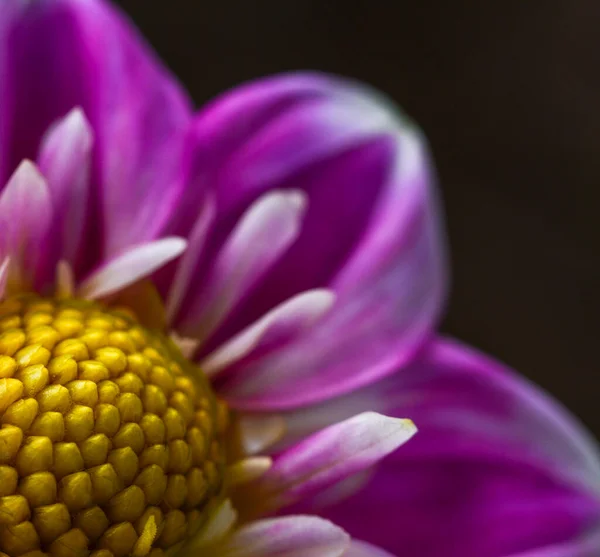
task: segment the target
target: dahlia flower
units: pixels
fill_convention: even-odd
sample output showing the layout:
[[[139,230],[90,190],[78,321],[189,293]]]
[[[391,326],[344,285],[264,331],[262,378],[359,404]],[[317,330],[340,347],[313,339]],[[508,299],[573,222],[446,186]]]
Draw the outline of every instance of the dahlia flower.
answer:
[[[205,557],[382,557],[393,555],[424,557],[590,556],[599,553],[599,459],[585,432],[553,402],[501,366],[452,341],[433,336],[447,284],[443,236],[427,147],[419,131],[374,91],[340,78],[304,73],[265,79],[237,88],[195,113],[181,88],[122,15],[101,0],[4,0],[0,5],[0,184],[0,404],[0,553],[12,557],[201,555]]]

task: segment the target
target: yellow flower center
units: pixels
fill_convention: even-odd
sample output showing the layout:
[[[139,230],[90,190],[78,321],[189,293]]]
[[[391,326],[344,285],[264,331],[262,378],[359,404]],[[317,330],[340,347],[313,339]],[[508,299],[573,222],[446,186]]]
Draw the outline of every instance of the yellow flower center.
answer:
[[[0,304],[0,550],[11,557],[49,555],[61,557],[159,556],[173,551],[202,525],[212,510],[222,499],[225,459],[224,438],[227,427],[227,408],[215,397],[202,373],[183,358],[177,348],[162,334],[143,328],[132,313],[87,301],[46,299],[28,295],[10,298]]]

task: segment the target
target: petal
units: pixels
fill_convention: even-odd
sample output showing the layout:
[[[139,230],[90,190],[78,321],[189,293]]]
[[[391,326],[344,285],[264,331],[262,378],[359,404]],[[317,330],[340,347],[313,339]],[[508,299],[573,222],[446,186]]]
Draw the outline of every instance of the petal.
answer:
[[[270,509],[289,504],[295,501],[315,494],[343,479],[370,467],[411,438],[416,431],[413,423],[408,420],[387,417],[373,412],[366,412],[322,430],[278,456],[270,469],[257,484],[257,489],[261,491],[261,502]]]
[[[232,505],[231,500],[225,498],[210,515],[206,523],[196,537],[190,543],[189,549],[191,554],[197,549],[212,545],[225,537],[231,530],[234,526],[237,519],[237,513]]]
[[[343,557],[394,557],[393,555],[382,549],[366,543],[355,540],[353,540],[350,547],[343,555]]]
[[[2,233],[0,237],[0,253],[11,256],[11,265],[20,270],[25,269],[32,273],[39,258],[40,248],[43,244],[52,216],[52,208],[48,188],[44,179],[32,162],[24,161],[19,166],[0,195],[0,229]]]
[[[245,414],[240,416],[239,421],[240,438],[245,454],[251,455],[260,453],[278,441],[284,436],[286,424],[284,420],[281,416],[266,414]]]
[[[280,192],[276,191],[265,195],[254,203],[244,215],[223,246],[210,267],[206,281],[202,286],[196,285],[201,293],[197,300],[191,300],[187,318],[183,319],[180,328],[184,335],[193,336],[201,341],[205,340],[226,317],[235,305],[245,298],[261,278],[287,249],[297,236],[305,205],[305,196],[299,192],[293,191]]]
[[[121,255],[109,261],[89,276],[80,286],[78,295],[89,299],[100,298],[116,292],[149,275],[168,262],[179,256],[186,249],[186,243],[183,239],[170,237],[132,248]]]
[[[2,261],[0,265],[0,299],[3,299],[4,297],[7,284],[10,259],[9,257],[5,257]]]
[[[213,223],[215,216],[215,210],[214,203],[209,199],[205,203],[200,213],[188,238],[188,247],[182,256],[176,268],[175,273],[170,285],[166,306],[167,317],[170,323],[173,321],[179,310],[185,295],[194,277],[194,271],[204,256],[204,248],[209,235],[209,231]]]
[[[215,555],[222,557],[337,557],[342,556],[350,541],[344,531],[327,521],[311,516],[287,516],[280,518],[263,520],[251,523],[241,528],[227,540]]]
[[[437,318],[445,293],[446,267],[431,168],[422,134],[373,92],[355,84],[338,79],[303,74],[274,78],[238,89],[207,107],[194,122],[195,146],[189,148],[190,184],[174,223],[186,222],[201,185],[213,195],[217,205],[216,233],[208,249],[215,253],[246,209],[268,190],[302,190],[309,201],[300,233],[252,293],[241,299],[204,350],[205,356],[293,295],[317,288],[329,288],[336,294],[336,304],[328,316],[284,349],[265,354],[221,386],[221,392],[235,408],[258,410],[288,408],[322,400],[374,381],[407,362],[428,335]]]
[[[38,164],[47,181],[54,211],[54,216],[47,244],[44,248],[45,256],[45,271],[52,279],[58,260],[64,260],[74,266],[79,247],[83,239],[85,220],[87,209],[91,150],[93,141],[93,133],[87,120],[81,109],[76,108],[54,126],[43,139],[38,158]]]
[[[600,554],[600,529],[579,539],[577,539],[569,543],[556,545],[550,547],[538,548],[524,553],[514,554],[509,557],[595,557]]]
[[[433,343],[412,365],[363,391],[294,414],[289,421],[292,432],[302,427],[314,428],[325,421],[340,419],[346,414],[372,408],[395,415],[410,416],[419,426],[420,433],[408,444],[382,462],[366,487],[348,499],[321,512],[357,537],[405,557],[505,557],[523,554],[529,557],[552,555],[551,548],[565,545],[574,551],[555,555],[577,555],[576,548],[589,547],[600,548],[598,541],[584,541],[588,529],[600,527],[600,460],[595,443],[570,415],[540,391],[496,362],[452,341],[441,340]]]
[[[227,368],[231,374],[233,365],[242,368],[247,359],[255,357],[262,351],[275,349],[295,338],[317,322],[333,305],[336,296],[330,291],[325,289],[317,289],[297,295],[276,307],[255,323],[243,330],[206,357],[200,364],[201,368],[207,375],[212,376]]]
[[[9,172],[24,157],[34,157],[47,127],[79,105],[91,124],[95,138],[92,198],[100,208],[88,230],[90,242],[102,230],[104,248],[111,257],[128,247],[155,238],[169,215],[180,188],[180,153],[190,114],[189,102],[167,71],[155,58],[131,25],[111,3],[98,0],[59,0],[32,2],[6,0],[1,7],[12,16],[0,26],[2,84],[0,91],[3,127],[0,159],[6,162],[4,172]]]

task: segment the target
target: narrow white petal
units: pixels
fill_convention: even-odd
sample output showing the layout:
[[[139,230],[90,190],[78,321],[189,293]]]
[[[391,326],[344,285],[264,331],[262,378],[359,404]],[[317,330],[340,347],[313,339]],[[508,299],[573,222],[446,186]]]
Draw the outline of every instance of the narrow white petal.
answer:
[[[40,168],[47,180],[55,215],[55,233],[60,234],[59,250],[56,256],[72,262],[83,239],[82,233],[84,228],[89,186],[89,177],[93,139],[93,131],[81,108],[75,108],[49,130],[42,141],[38,159]]]
[[[52,216],[52,207],[46,181],[37,168],[31,161],[25,160],[18,167],[9,180],[0,196],[0,227],[2,234],[0,240],[1,252],[6,255],[13,255],[12,264],[18,269],[23,264],[33,267],[38,258],[39,251],[43,246]]]
[[[299,294],[275,307],[256,322],[250,325],[206,357],[200,364],[204,372],[210,376],[215,375],[230,365],[246,356],[259,346],[268,337],[278,337],[283,341],[292,339],[310,327],[330,309],[334,302],[336,296],[332,291],[325,289],[316,289]]]
[[[170,237],[134,247],[103,265],[81,284],[78,295],[90,299],[99,298],[115,292],[149,275],[167,263],[180,255],[186,249],[186,240],[176,237]]]
[[[232,309],[256,284],[260,279],[291,245],[297,237],[306,205],[306,196],[302,191],[273,191],[259,198],[245,213],[223,246],[215,261],[196,308],[190,313],[188,324],[196,330],[195,336],[201,341],[205,340],[226,317]]]
[[[58,262],[56,270],[56,293],[57,297],[73,297],[75,290],[75,280],[73,270],[70,264],[64,260]]]
[[[372,412],[365,412],[322,430],[281,454],[275,461],[273,466],[260,480],[261,485],[271,496],[272,501],[267,505],[276,508],[302,498],[313,496],[327,488],[361,471],[366,470],[407,441],[416,433],[416,428],[410,420],[388,417]]]
[[[239,424],[241,440],[244,449],[246,453],[251,455],[260,453],[270,446],[275,444],[284,436],[286,429],[286,424],[283,417],[276,415],[242,415]]]
[[[188,247],[182,256],[174,276],[166,302],[166,311],[167,321],[171,323],[178,311],[184,298],[193,276],[193,272],[198,262],[202,257],[206,241],[210,228],[215,216],[215,203],[210,197],[206,202],[188,238]]]
[[[250,457],[239,461],[229,466],[227,471],[230,481],[230,485],[237,486],[256,480],[267,472],[272,465],[272,459],[269,457],[259,456],[257,457]]]
[[[215,543],[226,535],[233,527],[237,519],[237,514],[232,505],[231,500],[227,499],[220,504],[220,505],[212,514],[208,522],[187,549],[191,550],[210,545]]]
[[[7,283],[10,261],[10,257],[5,257],[0,265],[0,300],[4,298]]]
[[[279,518],[267,519],[249,523],[235,532],[219,549],[218,557],[341,557],[349,546],[350,540],[347,534],[340,528],[328,521],[314,516],[286,516]]]

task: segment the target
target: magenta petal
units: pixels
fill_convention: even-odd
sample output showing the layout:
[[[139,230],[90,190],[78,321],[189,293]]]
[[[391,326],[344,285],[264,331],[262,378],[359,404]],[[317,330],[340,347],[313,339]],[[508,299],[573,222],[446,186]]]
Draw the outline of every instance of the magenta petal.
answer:
[[[187,336],[192,336],[202,342],[206,340],[238,304],[252,292],[270,269],[287,250],[297,237],[304,211],[306,201],[302,192],[292,191],[272,191],[260,198],[247,210],[221,248],[207,271],[207,277],[198,276],[195,281],[195,286],[199,292],[195,297],[192,293],[180,330]]]
[[[155,238],[168,216],[179,191],[180,179],[180,150],[190,114],[187,100],[166,70],[157,62],[135,30],[110,3],[97,0],[61,0],[28,2],[6,0],[0,9],[0,20],[5,10],[12,16],[0,25],[0,41],[2,54],[0,95],[2,115],[0,159],[4,164],[2,172],[9,172],[25,157],[35,157],[46,128],[78,105],[82,108],[94,132],[93,199],[104,213],[95,215],[94,230],[88,231],[98,243],[98,227],[102,227],[104,247],[110,256],[131,245]],[[89,252],[92,238],[87,243]]]
[[[594,441],[564,410],[533,386],[494,361],[451,341],[434,342],[415,363],[365,390],[295,414],[290,425],[298,432],[298,426],[318,427],[325,417],[336,420],[350,413],[372,408],[398,416],[408,416],[418,424],[419,434],[383,462],[362,491],[323,512],[353,535],[405,557],[555,557],[600,555],[600,539],[587,537],[590,530],[600,530],[600,460]]]
[[[388,374],[408,362],[431,330],[439,314],[446,287],[446,264],[431,168],[425,144],[419,132],[373,93],[346,82],[316,77],[314,86],[323,96],[306,102],[303,88],[298,102],[248,137],[248,144],[235,151],[236,163],[223,168],[214,185],[227,221],[245,201],[264,189],[291,187],[306,191],[308,210],[298,238],[253,295],[238,307],[235,315],[218,334],[221,343],[302,288],[329,287],[336,295],[336,304],[329,316],[283,350],[255,359],[219,387],[222,393],[234,407],[256,410],[289,408],[322,400],[359,387]],[[300,77],[282,77],[287,80],[305,85]],[[242,159],[253,167],[243,171]],[[238,94],[240,103],[244,102],[244,88]]]

